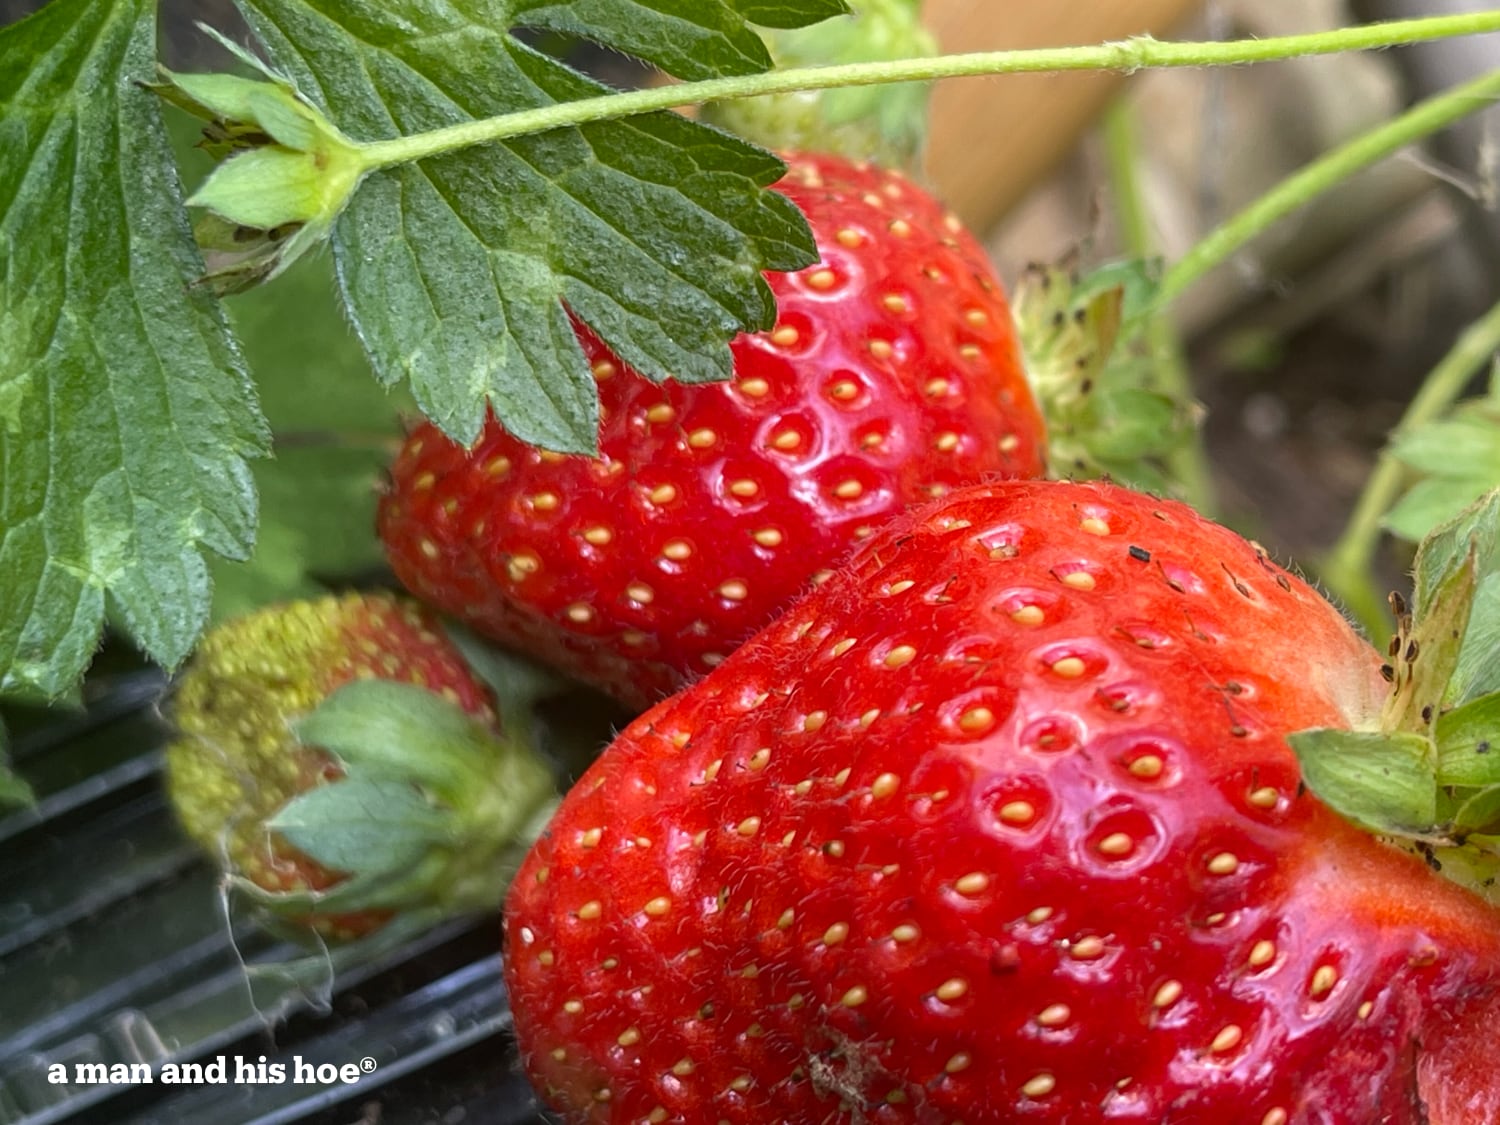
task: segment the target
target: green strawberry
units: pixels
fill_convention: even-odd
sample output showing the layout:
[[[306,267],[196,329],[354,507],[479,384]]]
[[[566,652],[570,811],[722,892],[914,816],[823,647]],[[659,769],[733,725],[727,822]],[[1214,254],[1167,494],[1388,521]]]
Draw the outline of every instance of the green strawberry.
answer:
[[[815,149],[899,168],[915,167],[926,135],[930,83],[907,82],[788,93],[707,103],[701,111],[703,119],[771,149]],[[773,60],[778,68],[903,60],[938,55],[938,42],[922,23],[921,0],[852,0],[850,17],[830,19],[802,29],[768,29],[765,35]]]

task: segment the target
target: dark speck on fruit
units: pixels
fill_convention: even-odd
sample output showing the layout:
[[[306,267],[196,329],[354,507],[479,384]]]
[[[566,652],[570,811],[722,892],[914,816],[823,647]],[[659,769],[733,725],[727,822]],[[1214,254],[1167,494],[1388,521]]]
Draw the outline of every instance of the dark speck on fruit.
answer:
[[[990,957],[990,969],[993,975],[1001,975],[1015,972],[1020,966],[1021,960],[1019,947],[1013,943],[1007,943],[994,950]]]

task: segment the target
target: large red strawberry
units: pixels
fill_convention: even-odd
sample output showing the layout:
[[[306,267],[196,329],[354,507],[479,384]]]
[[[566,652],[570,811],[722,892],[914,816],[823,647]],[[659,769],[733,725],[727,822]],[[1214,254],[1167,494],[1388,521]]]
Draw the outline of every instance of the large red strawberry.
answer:
[[[166,751],[168,793],[185,831],[257,893],[256,901],[282,918],[332,939],[351,939],[381,928],[397,911],[458,912],[498,902],[504,881],[494,864],[516,830],[505,814],[516,806],[522,819],[552,791],[551,777],[523,744],[498,739],[495,699],[429,609],[387,594],[349,594],[271,606],[209,631],[177,685],[170,712],[178,734]],[[338,690],[357,681],[376,681],[404,688],[321,714],[324,738],[308,739],[310,717]],[[296,800],[315,791],[319,806],[290,817]]]
[[[734,341],[735,374],[727,385],[654,384],[627,370],[587,331],[580,334],[598,382],[603,414],[599,459],[560,456],[520,444],[492,421],[472,450],[463,450],[426,423],[409,436],[380,509],[380,529],[392,565],[409,590],[491,636],[512,642],[637,706],[653,700],[713,666],[882,522],[909,505],[986,476],[1036,476],[1042,470],[1042,425],[1025,381],[1005,297],[975,240],[925,192],[896,174],[826,156],[797,156],[779,188],[806,212],[823,258],[802,272],[768,276],[780,307],[776,328]]]
[[[1474,894],[1343,819],[1304,788],[1289,731],[1375,725],[1391,678],[1409,685],[1413,644],[1388,668],[1323,599],[1254,546],[1177,504],[1101,484],[1013,482],[968,488],[887,527],[842,569],[698,684],[642,715],[583,777],[520,870],[506,905],[507,975],[523,1059],[545,1097],[571,1122],[897,1123],[1146,1122],[1152,1125],[1476,1125],[1500,1120],[1489,1034],[1500,1008],[1500,915]]]

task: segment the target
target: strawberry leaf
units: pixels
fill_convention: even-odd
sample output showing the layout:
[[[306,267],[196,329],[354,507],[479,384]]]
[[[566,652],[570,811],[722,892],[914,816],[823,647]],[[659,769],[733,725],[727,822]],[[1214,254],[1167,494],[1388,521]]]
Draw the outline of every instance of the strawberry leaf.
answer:
[[[250,384],[216,301],[190,282],[203,271],[188,228],[156,98],[135,84],[153,74],[155,5],[145,0],[54,0],[34,15],[0,30],[0,352],[0,620],[0,692],[50,699],[71,689],[94,652],[107,611],[154,659],[171,668],[184,658],[209,614],[210,584],[202,549],[241,559],[251,550],[256,503],[247,460],[264,454],[268,438]]]
[[[816,256],[805,222],[790,202],[766,188],[782,174],[780,161],[735,139],[667,112],[510,139],[375,173],[357,191],[333,231],[342,294],[378,378],[388,386],[406,378],[422,410],[450,435],[465,442],[479,433],[487,401],[517,437],[562,451],[592,452],[597,438],[597,396],[568,314],[588,323],[625,360],[648,376],[696,382],[727,378],[732,368],[726,341],[739,331],[770,326],[775,305],[761,271],[800,268]],[[753,18],[792,27],[842,11],[839,0],[592,0],[571,4],[461,5],[450,0],[351,5],[339,0],[238,0],[277,67],[348,136],[364,143],[605,92],[603,87],[511,35],[516,25],[585,36],[686,77],[752,72],[768,65],[764,48],[746,26]]]
[[[1500,378],[1493,378],[1487,396],[1457,405],[1449,415],[1398,436],[1390,445],[1389,453],[1420,476],[1384,517],[1385,528],[1400,537],[1416,543],[1433,530],[1459,517],[1477,498],[1500,485]]]
[[[1433,529],[1459,516],[1495,480],[1485,481],[1476,476],[1436,476],[1416,481],[1389,510],[1382,519],[1383,526],[1394,535],[1413,543],[1418,542]]]
[[[231,303],[232,320],[262,396],[264,410],[275,432],[275,458],[256,462],[254,475],[263,513],[254,553],[248,561],[214,560],[210,566],[214,584],[213,619],[224,620],[274,601],[309,596],[376,569],[383,561],[378,539],[373,534],[378,483],[400,440],[399,410],[410,405],[405,395],[390,395],[371,380],[364,354],[339,313],[327,257],[294,267],[278,284],[252,291]]]

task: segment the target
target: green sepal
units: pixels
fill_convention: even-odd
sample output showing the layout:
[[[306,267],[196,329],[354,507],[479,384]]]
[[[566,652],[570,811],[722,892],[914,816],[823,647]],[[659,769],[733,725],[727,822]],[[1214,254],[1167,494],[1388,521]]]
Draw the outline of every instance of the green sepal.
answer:
[[[194,226],[195,237],[207,236],[220,243],[227,238],[231,244],[226,250],[199,244],[208,270],[199,282],[221,297],[241,293],[284,273],[308,251],[319,245],[328,233],[322,225],[286,224],[266,231],[231,225],[207,212]]]
[[[187,202],[208,212],[195,226],[195,235],[209,267],[202,281],[221,296],[243,291],[282,273],[308,250],[326,240],[367,170],[358,147],[297,91],[296,86],[245,51],[210,30],[224,47],[265,76],[262,80],[224,74],[183,74],[159,67],[160,82],[146,85],[169,103],[208,122],[200,147],[221,163]]]
[[[485,781],[489,764],[503,753],[498,736],[457,706],[422,687],[378,679],[350,681],[329,695],[315,710],[293,723],[294,733],[303,744],[323,749],[364,777],[402,780],[430,788],[435,794],[456,801]]]
[[[498,903],[514,864],[540,831],[556,802],[556,784],[550,767],[534,743],[533,724],[527,709],[534,698],[523,691],[499,709],[515,722],[498,733],[439,695],[414,685],[374,679],[345,683],[293,726],[299,741],[334,756],[345,769],[345,776],[296,796],[266,824],[314,861],[349,877],[322,891],[272,892],[246,885],[240,889],[266,909],[287,918],[371,910],[436,910],[445,914],[492,908]]]
[[[1304,781],[1317,796],[1342,816],[1377,833],[1427,837],[1439,829],[1438,795],[1436,782],[1437,752],[1431,740],[1417,733],[1384,733],[1321,728],[1294,733],[1287,738],[1299,760]]]
[[[1070,260],[1058,265],[1031,265],[1016,288],[1013,304],[1013,313],[1036,389],[1056,400],[1067,394],[1080,396],[1088,392],[1084,384],[1097,379],[1115,345],[1124,317],[1125,285],[1090,286],[1084,283]]]
[[[1155,366],[1126,332],[1154,297],[1161,263],[1144,259],[1109,263],[1081,276],[1071,255],[1060,264],[1030,266],[1016,290],[1013,310],[1032,388],[1047,420],[1049,476],[1072,478],[1108,477],[1134,487],[1164,490],[1171,484],[1166,461],[1190,440],[1202,416],[1201,408],[1154,387]]]
[[[218,123],[230,132],[229,139],[246,138],[259,133],[269,140],[297,149],[311,149],[331,128],[314,109],[299,97],[290,83],[285,81],[270,82],[225,74],[183,74],[163,68],[158,69],[162,81],[146,86],[174,106],[211,123]],[[204,145],[210,155],[220,155],[211,145]],[[250,147],[242,143],[231,143],[229,148]]]
[[[299,794],[266,823],[268,828],[283,835],[293,846],[327,868],[356,876],[382,874],[410,867],[432,848],[451,843],[452,827],[447,816],[409,783],[381,778],[350,775]]]
[[[1464,800],[1458,803],[1449,817],[1452,835],[1466,843],[1473,842],[1482,829],[1493,829],[1500,824],[1500,784],[1475,792],[1469,793]]]
[[[1433,641],[1457,652],[1440,699],[1444,707],[1456,706],[1500,690],[1500,489],[1493,490],[1463,512],[1460,516],[1430,535],[1418,549],[1414,569],[1416,627],[1421,631],[1424,617],[1446,617],[1462,634],[1461,646],[1451,631],[1431,630]],[[1457,625],[1458,609],[1444,609],[1443,603],[1462,596],[1463,625]],[[1472,580],[1456,578],[1459,573],[1472,571]]]
[[[1473,551],[1440,578],[1437,588],[1421,599],[1426,611],[1401,624],[1390,663],[1392,688],[1381,717],[1382,729],[1390,731],[1429,731],[1440,716],[1448,686],[1459,663],[1462,639],[1468,624],[1473,595],[1477,582],[1476,556]]]
[[[300,96],[294,83],[244,48],[202,21],[195,26],[240,62],[261,75],[261,80],[220,73],[183,74],[158,65],[158,74],[164,81],[142,84],[185,112],[230,131],[231,137],[247,137],[253,133],[263,133],[270,139],[298,150],[315,148],[321,136],[345,141],[341,133],[330,124],[315,107]],[[221,156],[224,151],[205,145],[210,155]]]
[[[1440,716],[1436,723],[1435,734],[1438,758],[1437,779],[1441,785],[1468,788],[1481,788],[1500,784],[1500,694],[1493,694],[1469,702]]]
[[[1161,453],[1164,436],[1171,442],[1179,433],[1188,434],[1192,428],[1187,416],[1177,401],[1164,393],[1133,387],[1102,389],[1091,397],[1088,415],[1096,425],[1089,437],[1089,447],[1096,458],[1104,465],[1121,462],[1128,464]]]
[[[531,730],[531,712],[542,699],[561,694],[568,686],[567,681],[549,668],[510,650],[497,648],[483,641],[468,629],[450,620],[444,622],[443,632],[459,651],[471,669],[492,691],[496,700],[502,729],[514,735],[525,736]]]
[[[318,220],[328,203],[325,196],[330,186],[337,191],[338,185],[329,185],[313,153],[277,146],[250,149],[222,164],[187,201],[188,205],[206,208],[229,224],[266,230],[289,224],[302,224]]]
[[[255,230],[227,220],[211,212],[205,212],[194,225],[194,235],[200,249],[208,253],[243,254],[255,250],[261,242],[284,240],[285,236],[279,231]]]

